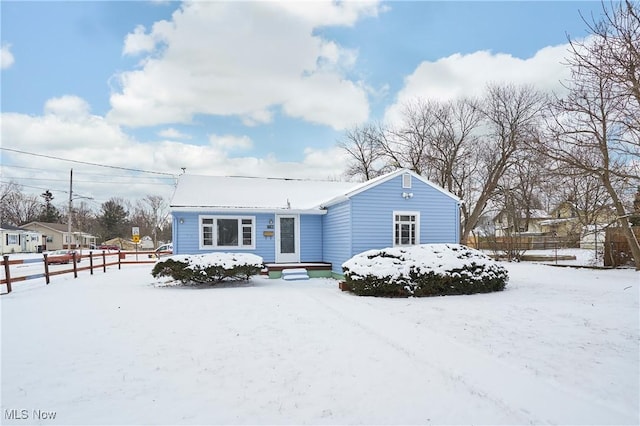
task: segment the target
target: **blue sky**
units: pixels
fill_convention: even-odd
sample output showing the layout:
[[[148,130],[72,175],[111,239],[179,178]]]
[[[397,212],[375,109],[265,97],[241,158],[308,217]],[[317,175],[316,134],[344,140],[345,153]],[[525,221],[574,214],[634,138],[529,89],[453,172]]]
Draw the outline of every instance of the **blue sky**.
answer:
[[[434,1],[333,3],[303,2],[145,2],[123,1],[41,2],[1,1],[2,69],[1,73],[2,147],[49,156],[119,167],[179,174],[184,166],[189,173],[207,174],[339,178],[346,160],[335,144],[349,127],[372,120],[391,120],[404,102],[416,97],[448,98],[479,93],[489,80],[531,84],[550,91],[559,88],[558,81],[567,76],[561,62],[566,50],[567,34],[579,39],[587,34],[581,15],[601,14],[600,2],[438,2]],[[70,166],[77,170],[79,190],[101,202],[113,196],[135,199],[152,192],[170,196],[171,179],[153,180],[154,175],[74,163],[2,150],[2,183],[12,180],[36,191],[46,188],[63,193]]]

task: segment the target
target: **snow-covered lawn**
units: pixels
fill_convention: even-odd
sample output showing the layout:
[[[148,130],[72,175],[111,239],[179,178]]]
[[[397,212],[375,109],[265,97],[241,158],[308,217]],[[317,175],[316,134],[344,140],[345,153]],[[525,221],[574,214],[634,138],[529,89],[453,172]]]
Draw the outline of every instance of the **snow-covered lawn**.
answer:
[[[506,290],[498,293],[430,298],[390,299],[357,297],[338,290],[336,281],[325,279],[294,282],[256,278],[245,284],[213,288],[159,287],[150,274],[151,265],[112,267],[105,273],[55,276],[48,287],[39,280],[15,284],[13,294],[1,296],[2,424],[531,424],[639,424],[640,364],[639,274],[632,270],[585,270],[521,263],[507,265],[511,278]],[[55,412],[55,419],[39,420],[35,416]]]

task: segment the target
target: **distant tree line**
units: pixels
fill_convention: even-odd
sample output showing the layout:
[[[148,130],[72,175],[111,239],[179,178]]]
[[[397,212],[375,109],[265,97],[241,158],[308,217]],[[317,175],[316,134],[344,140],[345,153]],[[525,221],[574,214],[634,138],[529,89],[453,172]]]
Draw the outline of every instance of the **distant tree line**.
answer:
[[[420,99],[404,104],[399,122],[393,124],[371,123],[349,129],[339,143],[351,159],[346,175],[366,180],[400,167],[408,168],[426,177],[462,199],[461,239],[464,243],[477,226],[482,215],[490,209],[511,212],[514,221],[527,221],[532,211],[549,207],[563,201],[572,203],[583,225],[590,225],[605,208],[613,211],[631,249],[637,268],[640,268],[640,247],[630,228],[634,215],[633,198],[640,184],[640,4],[628,0],[608,6],[603,3],[603,20],[585,22],[591,35],[583,41],[570,40],[566,62],[572,77],[564,84],[567,93],[562,96],[546,94],[529,86],[493,83],[487,86],[483,96],[448,102],[428,101]]]
[[[134,204],[126,200],[114,197],[101,204],[100,211],[93,211],[86,202],[82,201],[73,206],[71,214],[72,226],[74,230],[81,231],[96,236],[99,243],[117,237],[130,238],[132,226],[139,227],[141,236],[150,236],[156,246],[158,241],[170,241],[172,232],[167,200],[158,195],[148,195]],[[22,192],[21,186],[14,182],[0,185],[0,221],[4,224],[19,226],[35,221],[53,223],[68,223],[69,216],[68,205],[64,207],[56,207],[53,203],[54,197],[49,189],[39,196]]]

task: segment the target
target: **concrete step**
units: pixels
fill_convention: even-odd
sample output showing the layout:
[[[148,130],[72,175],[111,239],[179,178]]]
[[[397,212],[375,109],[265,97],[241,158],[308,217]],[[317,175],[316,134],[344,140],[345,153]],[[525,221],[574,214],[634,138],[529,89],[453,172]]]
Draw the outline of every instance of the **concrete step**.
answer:
[[[282,279],[287,281],[300,280],[308,280],[309,278],[307,270],[303,268],[292,268],[288,269],[282,269]]]

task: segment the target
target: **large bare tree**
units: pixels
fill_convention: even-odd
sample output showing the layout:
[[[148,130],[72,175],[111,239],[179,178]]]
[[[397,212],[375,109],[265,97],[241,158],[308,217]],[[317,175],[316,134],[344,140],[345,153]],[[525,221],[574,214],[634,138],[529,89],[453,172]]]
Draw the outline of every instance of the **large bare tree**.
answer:
[[[640,269],[640,246],[630,226],[629,217],[631,213],[622,194],[629,192],[629,187],[640,184],[638,169],[640,165],[640,94],[638,90],[640,78],[640,57],[638,51],[640,44],[640,24],[638,4],[629,1],[619,4],[610,10],[603,4],[605,19],[589,25],[593,35],[583,42],[571,42],[568,64],[571,68],[571,79],[567,85],[569,92],[567,96],[556,100],[552,110],[551,132],[544,140],[544,151],[552,160],[552,165],[558,170],[564,168],[597,178],[607,190],[635,262],[636,269]]]
[[[473,177],[473,185],[466,200],[465,214],[461,235],[462,242],[467,241],[469,235],[478,222],[488,203],[495,194],[503,175],[518,162],[518,153],[523,151],[530,140],[534,139],[539,130],[542,113],[547,101],[544,95],[530,86],[502,85],[493,84],[488,86],[486,96],[475,104],[483,120],[482,125],[485,130],[484,135],[478,139],[477,152],[479,165]]]
[[[382,171],[383,167],[372,168],[371,164],[382,159],[387,169],[404,167],[423,175],[463,200],[461,224],[461,241],[465,242],[478,221],[488,202],[494,196],[501,178],[514,162],[516,153],[525,146],[525,140],[537,132],[536,126],[545,101],[544,96],[528,86],[490,85],[482,100],[461,100],[453,102],[441,102],[416,100],[405,105],[402,112],[402,120],[393,127],[367,126],[355,129],[347,133],[343,148],[347,150],[353,162],[351,171],[365,178],[372,175],[372,171]]]
[[[0,206],[0,219],[3,223],[18,226],[37,220],[40,215],[42,208],[42,203],[36,195],[27,195],[22,192],[22,187],[14,182],[2,185],[0,189],[0,195],[1,199]]]

